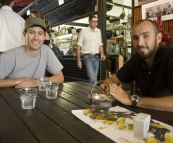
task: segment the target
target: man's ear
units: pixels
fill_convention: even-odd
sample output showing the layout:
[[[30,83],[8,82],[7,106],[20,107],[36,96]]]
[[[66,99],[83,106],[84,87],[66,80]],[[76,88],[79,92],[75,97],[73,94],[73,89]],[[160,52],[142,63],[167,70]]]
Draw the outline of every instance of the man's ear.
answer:
[[[24,31],[23,34],[24,38],[26,35],[26,33]]]
[[[12,8],[14,5],[14,1],[12,1],[9,6]]]
[[[157,34],[157,39],[159,43],[160,43],[162,39],[162,35],[163,36],[161,32],[159,32],[158,36]]]

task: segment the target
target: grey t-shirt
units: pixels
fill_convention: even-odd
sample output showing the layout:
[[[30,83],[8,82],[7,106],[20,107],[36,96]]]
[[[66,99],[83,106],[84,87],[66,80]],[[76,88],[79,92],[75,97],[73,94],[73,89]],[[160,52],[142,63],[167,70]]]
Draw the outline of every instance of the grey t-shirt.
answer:
[[[12,49],[0,55],[0,78],[4,79],[5,78],[17,78],[26,77],[30,78],[37,79],[41,77],[44,77],[45,71],[45,69],[47,69],[49,73],[54,74],[60,71],[63,67],[51,49],[47,46],[43,44],[41,48],[40,53],[36,56],[30,56],[26,54],[24,49],[22,46],[15,48]]]

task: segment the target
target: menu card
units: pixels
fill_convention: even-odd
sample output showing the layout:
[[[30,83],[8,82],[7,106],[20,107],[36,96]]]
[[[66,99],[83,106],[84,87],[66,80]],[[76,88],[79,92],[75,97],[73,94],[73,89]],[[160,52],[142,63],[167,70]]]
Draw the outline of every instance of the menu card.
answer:
[[[145,139],[142,140],[135,138],[133,134],[133,119],[137,114],[124,108],[117,106],[115,107],[111,107],[109,110],[114,113],[114,116],[105,118],[102,118],[102,116],[95,116],[94,117],[92,113],[83,112],[87,110],[72,110],[72,113],[81,120],[96,130],[118,143],[146,143],[157,142],[172,143],[173,141],[173,127],[171,126],[156,120],[152,119],[150,123],[150,127]]]

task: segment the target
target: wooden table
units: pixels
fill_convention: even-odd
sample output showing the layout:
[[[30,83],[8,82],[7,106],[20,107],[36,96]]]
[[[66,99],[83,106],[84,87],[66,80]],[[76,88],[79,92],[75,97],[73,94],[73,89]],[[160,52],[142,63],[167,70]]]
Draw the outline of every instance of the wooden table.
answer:
[[[91,85],[83,82],[68,82],[61,85],[59,91],[58,98],[54,100],[48,100],[45,96],[45,92],[38,92],[35,109],[29,110],[23,110],[21,107],[21,101],[19,95],[18,90],[12,87],[10,88],[0,88],[0,143],[115,143],[113,141],[97,131],[92,128],[76,117],[70,112],[73,110],[90,108],[89,99],[85,96],[91,91]],[[173,116],[173,113],[169,112],[163,112],[148,110],[139,108],[125,107],[136,112],[141,112],[151,114],[152,118],[170,124],[167,119]],[[118,104],[120,103],[115,102],[114,105],[125,106]]]

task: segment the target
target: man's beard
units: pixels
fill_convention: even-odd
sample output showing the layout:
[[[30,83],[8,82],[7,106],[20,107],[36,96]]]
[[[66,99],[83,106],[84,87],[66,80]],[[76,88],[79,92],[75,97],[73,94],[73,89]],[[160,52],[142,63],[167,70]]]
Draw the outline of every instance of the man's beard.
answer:
[[[152,56],[153,56],[157,49],[157,43],[155,39],[155,42],[152,47],[153,47],[149,52],[148,54],[136,52],[140,55],[141,58],[145,60],[151,57]],[[141,49],[139,48],[143,48],[143,46],[139,46],[138,48]],[[147,48],[148,48],[148,47],[147,46]]]

